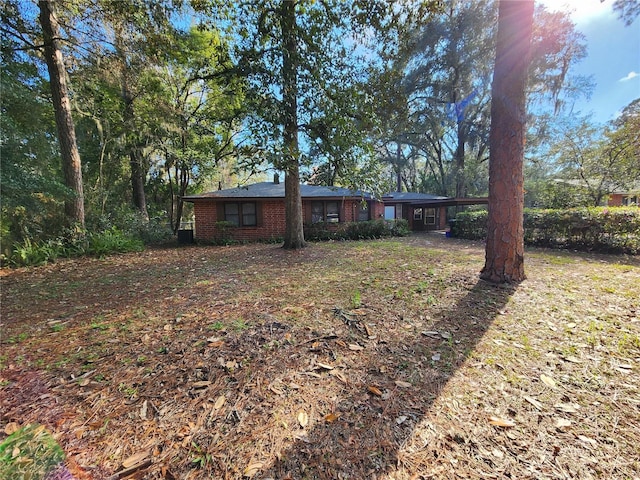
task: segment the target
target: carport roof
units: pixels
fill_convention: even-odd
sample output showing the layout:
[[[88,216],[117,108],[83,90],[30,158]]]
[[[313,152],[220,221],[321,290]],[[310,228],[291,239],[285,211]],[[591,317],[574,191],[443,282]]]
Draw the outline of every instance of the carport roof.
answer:
[[[459,198],[440,196],[422,193],[404,192],[393,192],[382,197],[382,201],[386,204],[406,203],[416,207],[440,207],[485,204],[489,203],[487,197],[479,197]]]

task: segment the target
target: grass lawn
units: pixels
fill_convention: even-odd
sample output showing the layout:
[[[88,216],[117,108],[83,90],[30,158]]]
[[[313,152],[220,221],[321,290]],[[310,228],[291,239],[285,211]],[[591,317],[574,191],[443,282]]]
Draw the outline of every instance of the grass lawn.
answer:
[[[1,271],[0,390],[0,442],[14,427],[35,422],[45,425],[66,451],[69,468],[77,478],[258,479],[451,479],[455,478],[570,479],[640,479],[640,258],[527,249],[527,280],[516,287],[492,285],[478,279],[484,260],[484,245],[427,233],[402,239],[314,244],[298,252],[287,252],[275,245],[158,249],[102,259],[68,260],[44,267]]]

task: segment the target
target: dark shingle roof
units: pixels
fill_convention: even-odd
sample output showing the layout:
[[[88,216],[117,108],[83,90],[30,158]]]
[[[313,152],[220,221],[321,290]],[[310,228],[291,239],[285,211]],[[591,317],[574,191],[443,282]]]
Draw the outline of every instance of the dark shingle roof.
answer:
[[[192,201],[197,199],[216,198],[285,198],[285,190],[284,183],[261,182],[244,186],[228,189],[209,192],[197,195],[187,196],[182,198],[186,201]],[[340,187],[334,187],[318,186],[301,184],[301,198],[330,198],[341,197],[371,198],[370,194],[359,191],[353,191],[349,189]]]
[[[446,197],[422,193],[404,192],[392,192],[383,196],[383,201],[388,202],[392,201],[403,202],[416,202],[434,200],[447,200],[451,197]]]

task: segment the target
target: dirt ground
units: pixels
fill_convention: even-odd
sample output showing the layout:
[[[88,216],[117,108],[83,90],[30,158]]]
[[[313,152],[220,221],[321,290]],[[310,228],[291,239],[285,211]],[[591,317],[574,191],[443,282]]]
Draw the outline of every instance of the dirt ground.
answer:
[[[34,422],[45,424],[66,451],[69,470],[79,479],[451,479],[464,478],[523,479],[640,479],[640,258],[528,249],[525,262],[528,279],[517,286],[495,286],[478,279],[484,260],[483,245],[435,233],[390,240],[319,243],[297,252],[284,251],[277,245],[205,246],[159,249],[101,259],[88,258],[67,260],[43,267],[0,271],[0,441],[15,427]]]

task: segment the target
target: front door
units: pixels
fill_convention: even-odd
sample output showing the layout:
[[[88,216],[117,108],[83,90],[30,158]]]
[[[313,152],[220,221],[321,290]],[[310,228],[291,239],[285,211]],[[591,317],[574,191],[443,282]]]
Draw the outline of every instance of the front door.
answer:
[[[385,220],[394,220],[396,217],[396,209],[395,205],[391,205],[389,206],[385,206],[384,212],[384,216]]]

